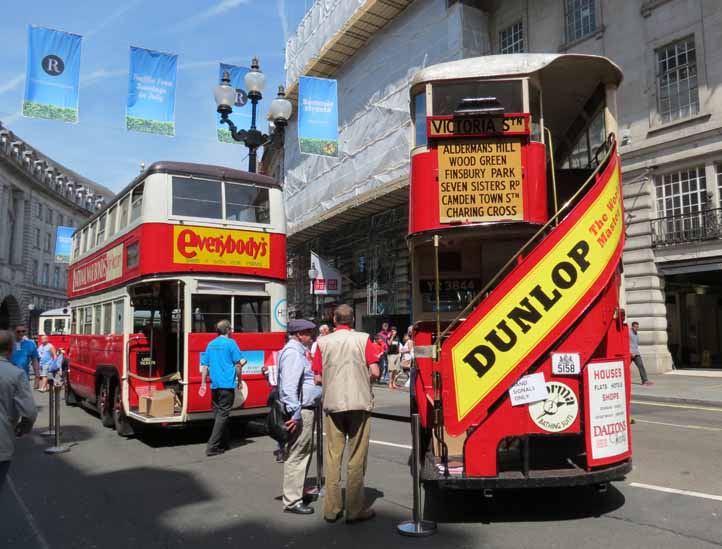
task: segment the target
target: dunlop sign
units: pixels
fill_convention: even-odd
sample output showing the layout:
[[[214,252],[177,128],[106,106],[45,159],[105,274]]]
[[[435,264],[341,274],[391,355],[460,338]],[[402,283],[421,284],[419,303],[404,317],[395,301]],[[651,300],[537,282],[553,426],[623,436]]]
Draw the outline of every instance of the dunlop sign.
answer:
[[[566,324],[574,320],[567,316],[577,304],[590,303],[595,294],[592,287],[602,279],[623,244],[623,212],[618,161],[612,160],[615,164],[606,170],[606,179],[601,178],[589,192],[590,200],[582,201],[547,238],[553,238],[557,231],[555,243],[548,249],[541,247],[533,252],[507,277],[508,283],[497,288],[499,298],[480,308],[467,321],[472,327],[456,338],[452,336],[446,345],[450,348],[456,403],[456,420],[463,428],[463,421],[491,391],[501,384],[509,384],[515,380],[507,379],[512,371],[524,361],[536,359],[544,350],[539,345],[556,327],[567,328]]]
[[[519,139],[507,140],[499,140],[469,141],[449,140],[438,143],[438,166],[440,222],[445,223],[471,221],[475,222],[523,219],[522,171],[521,144]]]
[[[471,117],[457,117],[447,116],[427,117],[427,134],[429,138],[472,136],[517,135],[529,135],[529,114],[523,114],[516,115],[508,114],[504,115]]]

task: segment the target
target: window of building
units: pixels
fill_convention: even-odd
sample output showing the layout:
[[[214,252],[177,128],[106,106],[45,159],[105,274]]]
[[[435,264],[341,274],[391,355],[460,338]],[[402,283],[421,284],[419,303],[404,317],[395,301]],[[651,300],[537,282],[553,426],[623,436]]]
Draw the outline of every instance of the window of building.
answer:
[[[566,42],[572,42],[582,38],[594,32],[597,28],[595,0],[565,0],[565,20]]]
[[[105,236],[107,217],[107,213],[103,213],[98,220],[98,224],[96,240],[95,242],[96,246],[100,244],[105,241]]]
[[[246,296],[234,296],[233,330],[237,332],[266,332],[270,331],[270,298],[266,297]]]
[[[50,233],[46,233],[45,244],[44,251],[49,252],[50,252],[52,244],[52,234]]]
[[[688,37],[657,50],[658,110],[662,123],[693,115],[699,112],[699,102],[696,53],[694,37]]]
[[[130,196],[126,195],[121,199],[119,207],[119,225],[118,229],[119,231],[125,228],[128,224],[128,215]]]
[[[106,303],[102,305],[103,309],[103,327],[102,334],[106,335],[110,334],[113,326],[112,303]]]
[[[38,260],[33,260],[32,263],[31,279],[33,283],[38,284],[40,283],[39,274],[39,264]]]
[[[114,323],[113,334],[122,334],[124,329],[124,300],[119,300],[114,302]]]
[[[240,184],[229,183],[225,183],[225,218],[228,220],[249,222],[256,223],[270,223],[269,190],[266,188]]]
[[[52,286],[55,288],[59,288],[60,286],[60,267],[56,266],[53,271],[53,282]]]
[[[665,175],[656,179],[657,214],[661,217],[669,217],[700,212],[707,202],[706,180],[704,165]]]
[[[131,210],[130,221],[131,223],[140,217],[142,212],[143,196],[144,188],[144,184],[139,184],[132,192]]]
[[[59,213],[57,215],[57,225],[59,226],[63,226],[64,217],[63,214]]]
[[[54,223],[53,222],[53,211],[51,208],[47,207],[46,210],[46,222],[50,224]]]
[[[722,209],[722,164],[716,164],[716,174],[718,190],[719,203],[718,206]]]
[[[523,24],[521,20],[501,30],[499,33],[499,51],[501,54],[522,53],[525,51],[524,47]]]
[[[34,242],[34,247],[38,249],[40,248],[40,229],[35,227],[34,231],[35,235]]]
[[[221,182],[208,180],[173,177],[172,182],[172,215],[218,219],[222,219],[222,189]]]
[[[42,279],[41,283],[44,287],[49,285],[49,268],[50,268],[48,263],[44,263],[46,264],[43,264],[42,275]]]
[[[61,289],[67,289],[67,272],[61,269],[61,273],[60,284]]]
[[[35,205],[35,212],[36,216],[38,219],[42,219],[42,205],[40,202],[36,202]]]

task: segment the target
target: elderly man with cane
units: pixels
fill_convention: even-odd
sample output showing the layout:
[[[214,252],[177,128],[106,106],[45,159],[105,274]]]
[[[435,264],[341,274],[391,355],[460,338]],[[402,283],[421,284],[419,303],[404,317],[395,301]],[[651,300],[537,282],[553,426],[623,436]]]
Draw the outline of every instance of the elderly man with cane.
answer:
[[[288,454],[284,464],[283,491],[284,512],[306,515],[314,513],[313,508],[303,503],[303,493],[306,475],[313,448],[314,413],[321,398],[321,388],[315,384],[309,350],[316,324],[304,319],[292,319],[288,324],[289,339],[279,355],[279,383],[280,399],[290,417],[285,426],[292,435],[288,443]]]

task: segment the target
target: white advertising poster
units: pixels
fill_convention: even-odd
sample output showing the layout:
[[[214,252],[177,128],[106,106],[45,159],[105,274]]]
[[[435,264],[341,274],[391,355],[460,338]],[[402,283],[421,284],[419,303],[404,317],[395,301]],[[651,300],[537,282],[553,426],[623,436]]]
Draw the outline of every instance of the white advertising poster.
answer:
[[[589,399],[589,423],[592,459],[602,459],[619,455],[629,451],[626,392],[623,361],[599,363],[590,363],[586,370]]]
[[[516,406],[546,400],[548,396],[544,375],[543,373],[537,373],[524,376],[517,381],[509,390],[509,394],[511,399],[511,405]]]

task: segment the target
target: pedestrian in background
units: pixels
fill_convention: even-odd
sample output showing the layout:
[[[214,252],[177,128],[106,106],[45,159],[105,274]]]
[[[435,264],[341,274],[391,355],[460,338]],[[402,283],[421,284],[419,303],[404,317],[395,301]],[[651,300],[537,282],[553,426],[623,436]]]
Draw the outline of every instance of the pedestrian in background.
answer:
[[[49,390],[48,381],[49,372],[51,367],[55,361],[56,357],[56,351],[53,345],[49,343],[48,336],[44,334],[41,338],[41,345],[38,347],[40,376],[39,392],[46,392]]]
[[[388,354],[388,343],[391,336],[391,332],[388,321],[382,322],[382,327],[380,331],[377,335],[381,338],[381,344],[383,348],[383,353],[379,356],[380,377],[379,379],[381,383],[387,383],[389,378],[388,361],[387,352]],[[376,339],[378,344],[378,336]]]
[[[631,323],[630,338],[630,348],[631,360],[638,368],[643,386],[652,386],[653,382],[648,380],[648,378],[644,364],[639,349],[638,333],[639,323],[635,321]]]
[[[309,351],[316,325],[302,318],[289,321],[287,331],[290,336],[279,357],[279,387],[281,401],[290,417],[285,426],[292,436],[288,443],[288,451],[284,465],[283,488],[284,512],[307,515],[314,512],[313,508],[303,503],[303,494],[307,470],[311,459],[313,444],[314,415],[321,399],[321,388],[315,384]]]
[[[207,377],[210,373],[211,381],[212,404],[214,416],[214,423],[211,435],[208,441],[206,451],[207,456],[220,455],[229,449],[229,430],[228,421],[234,401],[236,388],[241,382],[241,370],[245,361],[237,344],[230,336],[232,332],[231,323],[227,320],[221,320],[215,325],[218,336],[209,343],[204,354],[201,355],[201,384],[199,390],[199,396],[204,397],[207,391]]]
[[[13,337],[10,332],[3,330],[0,334],[0,492],[1,492],[14,454],[15,444],[15,438],[24,434],[29,433],[37,417],[37,409],[25,374],[8,360],[13,348]]]
[[[399,352],[400,344],[398,337],[398,332],[396,326],[392,326],[390,332],[387,344],[388,348],[387,353],[388,373],[388,384],[389,388],[393,389],[393,380],[400,370],[401,356]]]
[[[24,370],[28,379],[29,377],[30,366],[32,366],[34,374],[34,388],[39,389],[39,355],[35,343],[27,337],[27,328],[23,325],[18,325],[15,330],[15,342],[11,358],[11,362],[16,366]]]
[[[313,343],[311,349],[311,356],[315,355],[318,343],[318,339],[319,339],[329,334],[330,332],[329,326],[326,324],[321,324],[319,327],[319,333],[316,339]]]
[[[346,500],[345,504],[346,522],[351,523],[370,519],[375,516],[374,510],[364,507],[364,478],[367,462],[370,428],[370,418],[373,405],[372,380],[379,377],[378,357],[367,333],[352,331],[354,323],[353,308],[343,303],[334,312],[335,332],[319,340],[318,350],[313,360],[313,369],[323,385],[324,428],[326,435],[326,445],[324,459],[326,466],[326,478],[324,508],[324,520],[334,522],[342,516],[344,507],[342,498],[341,479],[342,458],[347,444],[349,448],[347,464]]]

